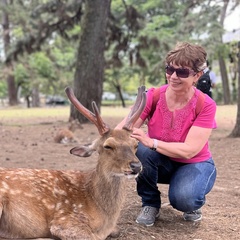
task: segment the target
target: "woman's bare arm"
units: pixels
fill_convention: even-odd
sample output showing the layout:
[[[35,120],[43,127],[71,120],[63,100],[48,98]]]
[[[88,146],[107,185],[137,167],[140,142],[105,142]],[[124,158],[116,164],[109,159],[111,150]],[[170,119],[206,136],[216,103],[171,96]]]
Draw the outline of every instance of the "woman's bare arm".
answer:
[[[175,158],[179,158],[190,159],[196,155],[198,153],[199,153],[206,143],[211,135],[212,129],[193,126],[190,130],[186,138],[185,142],[168,142],[160,141],[159,139],[157,146],[157,151],[167,156]],[[140,129],[135,128],[131,136],[135,138],[147,147],[152,148],[154,144],[154,140],[150,138]]]

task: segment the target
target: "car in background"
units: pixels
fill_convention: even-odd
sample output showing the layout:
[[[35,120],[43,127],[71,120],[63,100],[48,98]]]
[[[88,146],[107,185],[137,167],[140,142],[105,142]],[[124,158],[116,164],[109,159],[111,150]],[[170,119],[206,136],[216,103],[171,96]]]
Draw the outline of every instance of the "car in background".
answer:
[[[64,105],[68,103],[66,99],[65,98],[61,96],[56,95],[54,96],[48,96],[46,99],[45,103],[48,105]]]
[[[116,100],[116,94],[115,94],[111,92],[103,92],[102,96],[102,100]]]

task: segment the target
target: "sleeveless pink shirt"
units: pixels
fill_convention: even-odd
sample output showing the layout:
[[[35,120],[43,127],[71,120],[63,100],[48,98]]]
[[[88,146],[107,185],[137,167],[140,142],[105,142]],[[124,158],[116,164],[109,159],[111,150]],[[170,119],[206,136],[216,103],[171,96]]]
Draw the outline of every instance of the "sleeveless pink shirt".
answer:
[[[162,141],[169,142],[184,142],[189,131],[192,126],[196,126],[206,128],[216,128],[215,116],[216,110],[216,102],[207,95],[206,95],[202,109],[198,115],[196,115],[196,105],[197,101],[200,91],[195,88],[195,93],[186,106],[173,112],[169,110],[166,101],[165,93],[168,85],[163,85],[160,89],[160,94],[159,99],[157,103],[155,113],[154,111],[152,118],[148,122],[148,133],[149,137],[157,139]],[[211,153],[209,149],[209,143],[207,142],[201,151],[195,156],[192,159],[170,158],[174,161],[186,163],[192,163],[204,161],[208,160],[211,156]],[[144,121],[148,118],[151,111],[152,104],[153,100],[153,96],[154,88],[150,88],[147,92],[147,103],[145,108],[143,112],[140,117]]]

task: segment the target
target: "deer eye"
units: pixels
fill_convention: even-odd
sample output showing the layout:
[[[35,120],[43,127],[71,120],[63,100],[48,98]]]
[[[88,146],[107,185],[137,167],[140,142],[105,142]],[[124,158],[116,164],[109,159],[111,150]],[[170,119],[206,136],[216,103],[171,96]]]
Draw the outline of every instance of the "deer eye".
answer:
[[[112,150],[112,147],[109,145],[104,145],[104,148],[108,150]]]

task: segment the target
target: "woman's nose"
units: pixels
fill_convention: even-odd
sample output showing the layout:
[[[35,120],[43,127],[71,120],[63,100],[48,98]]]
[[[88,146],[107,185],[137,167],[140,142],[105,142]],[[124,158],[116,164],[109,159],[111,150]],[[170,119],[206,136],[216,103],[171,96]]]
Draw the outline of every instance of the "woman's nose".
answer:
[[[175,78],[179,78],[178,77],[176,73],[176,71],[174,71],[172,75],[171,76],[171,77]]]

